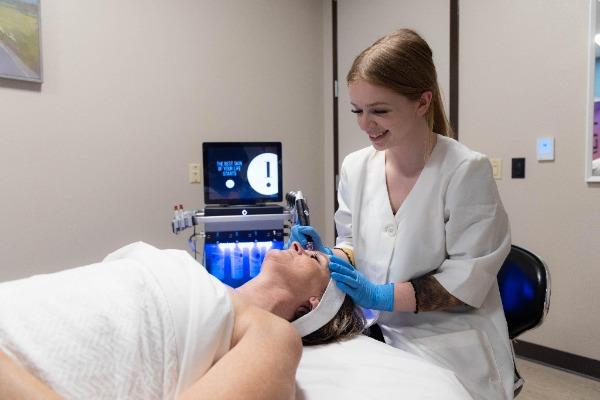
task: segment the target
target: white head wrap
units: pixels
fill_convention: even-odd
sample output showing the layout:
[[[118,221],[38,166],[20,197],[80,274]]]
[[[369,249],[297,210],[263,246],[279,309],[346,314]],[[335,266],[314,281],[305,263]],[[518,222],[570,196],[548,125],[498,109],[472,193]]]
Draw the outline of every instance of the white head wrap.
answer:
[[[292,323],[302,337],[314,332],[329,322],[338,312],[345,298],[345,293],[340,290],[333,279],[330,279],[329,283],[318,305],[311,311],[294,321]]]

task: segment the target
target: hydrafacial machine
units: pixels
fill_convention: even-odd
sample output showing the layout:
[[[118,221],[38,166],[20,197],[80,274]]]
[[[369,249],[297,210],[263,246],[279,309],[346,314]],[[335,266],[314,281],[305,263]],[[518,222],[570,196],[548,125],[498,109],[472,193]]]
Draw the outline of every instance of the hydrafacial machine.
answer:
[[[282,182],[282,151],[280,142],[204,142],[203,147],[204,209],[185,212],[181,205],[175,207],[175,216],[171,223],[172,231],[177,234],[188,228],[193,228],[193,232],[188,241],[194,256],[201,259],[203,264],[210,273],[229,286],[238,287],[257,275],[267,252],[271,249],[283,249],[288,226],[295,223],[308,226],[310,213],[301,191],[289,192],[285,195],[286,207],[279,204],[283,199]],[[202,248],[198,249],[198,242],[202,237],[204,241]],[[198,233],[197,226],[204,226]]]

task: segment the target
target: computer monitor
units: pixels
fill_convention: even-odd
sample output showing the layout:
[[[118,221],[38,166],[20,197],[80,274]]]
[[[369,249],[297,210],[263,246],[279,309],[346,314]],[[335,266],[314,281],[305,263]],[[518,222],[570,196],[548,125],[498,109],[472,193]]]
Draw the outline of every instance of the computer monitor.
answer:
[[[248,205],[282,201],[282,173],[281,142],[203,142],[204,191],[204,202],[208,205],[225,205],[248,204]]]

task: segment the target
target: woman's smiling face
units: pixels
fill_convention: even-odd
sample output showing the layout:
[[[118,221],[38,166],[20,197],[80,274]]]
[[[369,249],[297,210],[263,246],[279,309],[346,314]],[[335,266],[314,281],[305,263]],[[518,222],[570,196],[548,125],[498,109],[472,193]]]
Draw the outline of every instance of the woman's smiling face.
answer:
[[[352,108],[352,112],[356,114],[358,125],[368,136],[374,148],[378,150],[384,150],[402,143],[407,136],[418,130],[425,121],[426,106],[424,110],[420,100],[414,101],[390,89],[380,86],[374,85],[363,80],[350,82],[348,87]]]

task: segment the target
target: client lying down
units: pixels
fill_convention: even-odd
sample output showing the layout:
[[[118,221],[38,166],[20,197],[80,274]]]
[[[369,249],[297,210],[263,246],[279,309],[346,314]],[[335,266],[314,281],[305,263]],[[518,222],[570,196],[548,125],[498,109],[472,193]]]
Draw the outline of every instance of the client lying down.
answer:
[[[329,279],[328,258],[321,253],[304,251],[296,242],[287,250],[272,250],[266,256],[259,275],[235,291],[219,282],[185,252],[177,250],[160,250],[141,242],[126,246],[109,255],[100,263],[0,284],[0,398],[137,399],[226,399],[231,398],[258,399],[281,399],[294,398],[295,374],[302,350],[299,336],[304,336],[305,343],[322,343],[359,334],[365,324],[352,303]]]

